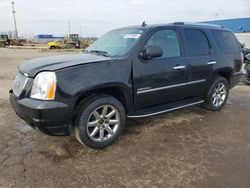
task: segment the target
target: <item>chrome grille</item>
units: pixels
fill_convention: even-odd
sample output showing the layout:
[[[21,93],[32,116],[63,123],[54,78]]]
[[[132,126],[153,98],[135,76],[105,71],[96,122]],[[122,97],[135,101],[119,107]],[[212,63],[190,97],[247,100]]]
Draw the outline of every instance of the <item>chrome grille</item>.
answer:
[[[28,80],[28,77],[24,76],[22,73],[18,72],[16,77],[14,81],[13,90],[14,95],[18,97],[20,96]]]

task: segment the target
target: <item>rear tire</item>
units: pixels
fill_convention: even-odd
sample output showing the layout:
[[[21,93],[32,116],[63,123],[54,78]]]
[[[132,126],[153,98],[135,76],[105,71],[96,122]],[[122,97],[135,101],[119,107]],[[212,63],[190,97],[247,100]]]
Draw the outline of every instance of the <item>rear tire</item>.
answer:
[[[73,134],[80,143],[92,148],[99,149],[106,147],[114,143],[118,138],[121,134],[125,126],[126,119],[126,115],[125,110],[122,104],[116,99],[111,96],[107,95],[98,95],[88,99],[80,105],[77,115],[74,127],[73,128]]]
[[[213,111],[218,111],[222,109],[226,103],[227,99],[228,99],[229,89],[229,84],[227,80],[225,78],[221,77],[216,77],[214,81],[211,85],[205,97],[205,103],[202,105],[207,109]]]
[[[66,44],[65,48],[68,49],[72,49],[76,48],[75,45],[76,44],[68,43],[70,44]]]
[[[6,44],[2,43],[0,43],[0,47],[3,48],[7,47],[6,46]]]

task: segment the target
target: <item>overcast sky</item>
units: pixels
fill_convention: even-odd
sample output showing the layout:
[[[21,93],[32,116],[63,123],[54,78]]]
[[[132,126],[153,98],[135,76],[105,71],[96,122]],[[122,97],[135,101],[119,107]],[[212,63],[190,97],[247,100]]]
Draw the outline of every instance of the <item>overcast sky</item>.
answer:
[[[71,22],[71,33],[79,33],[81,32],[82,36],[99,36],[109,30],[120,27],[141,24],[144,20],[148,23],[166,23],[178,21],[183,21],[194,22],[211,20],[215,20],[215,14],[218,13],[218,19],[222,19],[246,17],[250,17],[250,0],[165,0],[15,0],[15,5],[18,30],[20,35],[53,34],[58,36],[68,34],[68,22]],[[0,32],[14,30],[14,25],[10,0],[0,0]]]

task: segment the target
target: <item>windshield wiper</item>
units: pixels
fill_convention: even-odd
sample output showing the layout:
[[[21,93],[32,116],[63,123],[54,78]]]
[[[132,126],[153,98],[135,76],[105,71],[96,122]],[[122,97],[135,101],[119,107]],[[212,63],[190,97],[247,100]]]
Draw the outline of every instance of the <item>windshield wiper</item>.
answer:
[[[88,52],[93,53],[94,53],[102,55],[106,57],[111,57],[106,51],[96,50],[91,50]]]

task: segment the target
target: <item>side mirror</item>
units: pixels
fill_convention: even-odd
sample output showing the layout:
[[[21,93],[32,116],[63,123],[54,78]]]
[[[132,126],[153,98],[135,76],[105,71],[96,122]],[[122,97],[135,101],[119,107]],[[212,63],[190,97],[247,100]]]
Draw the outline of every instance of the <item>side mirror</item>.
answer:
[[[149,46],[145,48],[140,54],[140,56],[143,58],[141,59],[148,60],[155,58],[160,57],[163,55],[163,52],[161,48],[157,46]]]
[[[248,59],[246,60],[250,62],[250,53],[245,56],[245,58]]]
[[[241,48],[244,48],[245,47],[245,43],[241,43]]]

